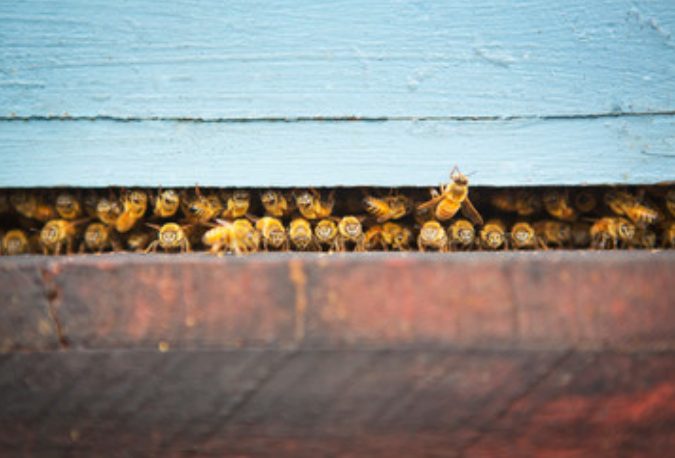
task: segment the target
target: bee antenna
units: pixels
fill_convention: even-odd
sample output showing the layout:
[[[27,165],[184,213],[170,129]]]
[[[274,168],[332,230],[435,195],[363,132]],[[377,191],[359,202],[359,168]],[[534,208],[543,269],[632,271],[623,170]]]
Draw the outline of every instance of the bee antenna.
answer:
[[[161,228],[162,227],[156,224],[149,223],[145,223],[145,225],[151,228],[159,231]]]

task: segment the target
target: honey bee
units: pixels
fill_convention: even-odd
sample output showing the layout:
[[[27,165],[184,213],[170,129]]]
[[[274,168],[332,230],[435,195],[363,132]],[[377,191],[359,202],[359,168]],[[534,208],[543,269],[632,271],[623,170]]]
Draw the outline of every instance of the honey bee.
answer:
[[[56,255],[60,254],[65,245],[66,254],[71,254],[73,251],[73,245],[77,232],[76,225],[80,223],[61,219],[55,219],[47,222],[40,232],[39,241],[45,255],[52,253]]]
[[[147,226],[157,230],[157,237],[148,246],[145,251],[147,253],[152,252],[156,252],[159,247],[165,252],[179,250],[181,253],[190,252],[191,248],[188,237],[183,227],[176,223],[166,223],[161,226],[153,224],[146,223]]]
[[[110,226],[100,223],[92,223],[85,228],[84,236],[84,240],[80,247],[80,252],[84,252],[85,249],[97,253],[101,253],[106,250],[109,249],[116,251],[121,248],[115,238]]]
[[[570,224],[558,221],[549,220],[545,220],[534,223],[533,227],[537,236],[549,247],[553,245],[559,248],[565,247],[570,241],[572,232]]]
[[[569,200],[569,196],[567,192],[549,191],[543,195],[543,201],[544,207],[549,214],[558,220],[570,222],[577,220],[577,215]]]
[[[130,233],[127,237],[126,243],[128,248],[133,251],[138,252],[144,252],[146,248],[150,242],[151,236],[147,231],[137,230]]]
[[[665,199],[666,203],[666,207],[668,211],[672,217],[675,217],[675,189],[671,189],[666,193],[666,197]]]
[[[480,242],[480,247],[492,250],[496,250],[502,247],[508,248],[508,240],[506,234],[506,229],[504,224],[502,221],[493,219],[488,221],[481,230],[479,234]]]
[[[467,250],[475,246],[476,240],[475,229],[472,223],[465,219],[458,219],[447,230],[449,247],[452,250]]]
[[[597,206],[597,200],[594,194],[587,190],[583,190],[576,193],[574,200],[575,206],[578,211],[582,213],[589,213],[593,211]]]
[[[448,251],[448,237],[445,230],[438,221],[432,220],[424,223],[419,232],[417,239],[417,244],[419,252],[424,252],[429,249],[444,252]]]
[[[432,198],[428,201],[423,203],[418,206],[418,210],[422,210],[426,208],[434,208],[434,214],[437,219],[441,221],[445,221],[451,218],[461,209],[463,215],[476,224],[483,225],[483,219],[471,202],[468,196],[469,189],[468,184],[468,178],[464,175],[455,167],[451,173],[450,177],[452,182],[446,185],[442,185],[439,192],[435,190],[431,191]]]
[[[581,248],[588,247],[591,242],[590,233],[590,229],[591,225],[589,223],[581,222],[575,222],[571,227],[571,232],[570,236],[573,247]]]
[[[302,191],[294,195],[297,208],[303,217],[309,220],[322,219],[329,217],[333,210],[335,202],[335,192],[331,191],[326,201],[322,201],[320,192],[314,189]]]
[[[216,254],[220,255],[224,253],[224,251],[228,250],[231,244],[232,232],[232,224],[229,222],[225,222],[208,230],[202,235],[202,243],[206,246],[210,247],[209,250],[212,254]]]
[[[175,215],[180,207],[180,196],[175,190],[160,190],[157,195],[153,200],[154,207],[153,211],[153,215],[158,218],[170,218]]]
[[[662,243],[664,247],[675,248],[675,221],[671,221],[665,225],[662,238]]]
[[[120,233],[125,233],[131,230],[135,225],[139,219],[143,217],[147,209],[147,194],[142,191],[134,190],[136,191],[125,192],[122,197],[122,211],[114,222],[115,230]]]
[[[222,200],[226,203],[225,209],[221,212],[221,218],[230,219],[240,218],[246,215],[250,206],[250,193],[245,190],[234,190],[231,194],[226,196],[227,198]]]
[[[243,218],[233,220],[231,224],[230,248],[236,255],[252,253],[258,251],[260,243],[260,234],[256,231],[251,222]],[[221,225],[227,221],[217,220]]]
[[[96,214],[99,220],[103,223],[109,225],[114,226],[117,219],[121,213],[121,209],[118,202],[110,199],[103,198],[98,201],[96,208]]]
[[[657,236],[655,232],[649,229],[645,228],[637,228],[633,240],[632,246],[645,249],[652,249],[656,248],[657,242]]]
[[[407,197],[403,195],[393,195],[382,198],[378,198],[373,196],[368,195],[363,198],[363,203],[365,210],[376,218],[377,223],[383,223],[387,221],[399,219],[408,214],[412,208],[412,201]]]
[[[638,198],[627,192],[617,191],[610,191],[605,194],[605,202],[616,215],[628,217],[634,224],[641,225],[653,224],[660,219],[660,215],[657,210],[641,202]]]
[[[21,230],[16,229],[14,230],[9,230],[2,238],[0,253],[9,256],[26,254],[30,252],[30,244],[29,239],[25,232]]]
[[[546,249],[546,244],[537,236],[533,227],[529,224],[525,222],[519,222],[514,224],[510,233],[512,245],[517,249],[522,249],[535,248],[538,246],[543,249]]]
[[[190,224],[205,224],[218,216],[222,210],[222,205],[219,198],[215,195],[204,196],[199,188],[196,186],[194,198],[191,198],[185,193],[180,200],[183,213]]]
[[[33,219],[42,222],[46,222],[52,219],[56,218],[57,214],[55,209],[42,198],[37,197],[35,193],[31,193],[24,191],[20,191],[10,195],[9,202],[16,212],[29,219]]]
[[[316,242],[318,243],[320,247],[327,246],[330,251],[339,251],[338,232],[338,228],[336,223],[330,219],[322,219],[315,225],[314,232]]]
[[[380,250],[386,251],[388,247],[384,240],[383,231],[383,227],[380,225],[374,225],[367,230],[364,234],[364,246],[365,250],[371,251]]]
[[[493,206],[503,212],[516,213],[521,216],[528,216],[538,212],[541,208],[541,202],[536,194],[524,190],[520,190],[516,192],[510,191],[503,191],[496,193],[491,196],[491,202]]]
[[[365,247],[365,236],[363,232],[362,223],[363,217],[349,216],[345,216],[341,218],[338,224],[338,239],[340,251],[344,251],[347,247],[348,244],[353,246],[353,251],[364,251]]]
[[[598,249],[605,249],[618,248],[622,242],[625,246],[632,242],[636,232],[635,227],[630,221],[625,218],[619,217],[606,217],[598,219],[591,227],[590,234],[592,242],[591,247]]]
[[[397,251],[409,250],[413,237],[412,231],[408,228],[399,224],[388,222],[382,226],[383,230],[383,238],[386,245]]]
[[[308,250],[313,248],[317,248],[316,243],[314,242],[311,224],[305,218],[294,218],[289,225],[289,237],[294,247],[298,250],[303,251]]]
[[[58,195],[56,199],[55,206],[56,211],[62,219],[71,220],[79,218],[82,214],[82,206],[78,198],[73,194],[64,192]]]
[[[281,250],[289,250],[289,241],[284,227],[281,221],[275,217],[265,216],[257,221],[255,226],[261,237],[263,248],[266,252],[270,249]]]
[[[267,215],[274,217],[279,218],[289,215],[292,209],[288,200],[281,191],[267,190],[261,193],[261,202]]]

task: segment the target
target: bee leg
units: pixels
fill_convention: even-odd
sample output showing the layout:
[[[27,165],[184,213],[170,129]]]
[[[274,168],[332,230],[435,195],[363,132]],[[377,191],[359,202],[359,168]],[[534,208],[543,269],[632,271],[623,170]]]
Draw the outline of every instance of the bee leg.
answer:
[[[147,253],[153,252],[153,253],[157,251],[158,244],[159,244],[158,240],[154,240],[154,241],[150,243],[144,252],[144,253],[148,254]]]
[[[536,240],[537,243],[542,250],[548,250],[548,246],[547,245],[541,237],[537,237]]]

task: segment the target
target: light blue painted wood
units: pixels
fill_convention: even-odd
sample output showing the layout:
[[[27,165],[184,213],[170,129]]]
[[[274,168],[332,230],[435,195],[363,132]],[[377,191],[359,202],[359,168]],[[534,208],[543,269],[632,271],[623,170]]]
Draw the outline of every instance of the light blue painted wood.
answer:
[[[465,172],[475,172],[471,177],[473,184],[492,185],[611,183],[654,183],[675,177],[675,116],[570,120],[527,120],[503,122],[311,122],[291,123],[279,122],[231,123],[74,121],[0,122],[0,187],[75,185],[81,186],[132,185],[192,186],[197,183],[206,186],[335,186],[368,185],[391,186],[410,185],[433,186],[447,179],[449,170],[456,164]]]
[[[208,0],[191,1],[119,0],[0,1],[0,114],[97,116],[134,117],[220,117],[369,116],[424,116],[589,114],[602,112],[671,111],[675,109],[675,5],[672,0],[645,1],[639,0],[459,0],[455,1],[349,0],[322,2],[311,0]]]

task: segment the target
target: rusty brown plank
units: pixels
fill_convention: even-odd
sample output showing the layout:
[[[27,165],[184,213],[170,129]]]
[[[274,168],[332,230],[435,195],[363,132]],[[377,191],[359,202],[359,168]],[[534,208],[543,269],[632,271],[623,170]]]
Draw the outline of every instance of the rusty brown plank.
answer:
[[[471,347],[476,348],[671,348],[675,343],[675,252],[552,252],[541,253],[454,253],[450,255],[372,254],[335,256],[287,254],[216,258],[205,255],[147,256],[120,255],[49,258],[0,259],[0,289],[4,303],[0,317],[6,328],[3,349],[39,350],[54,345],[54,327],[63,345],[75,348],[166,347],[175,348],[288,348],[300,345],[309,348]],[[26,327],[33,333],[20,337]],[[7,325],[21,319],[22,326]]]
[[[211,350],[169,351],[99,350],[4,355],[0,362],[0,448],[1,456],[24,455],[86,456],[109,451],[114,455],[209,456],[584,456],[614,456],[635,453],[645,456],[665,456],[675,443],[675,352],[647,353],[524,351],[439,351]]]

